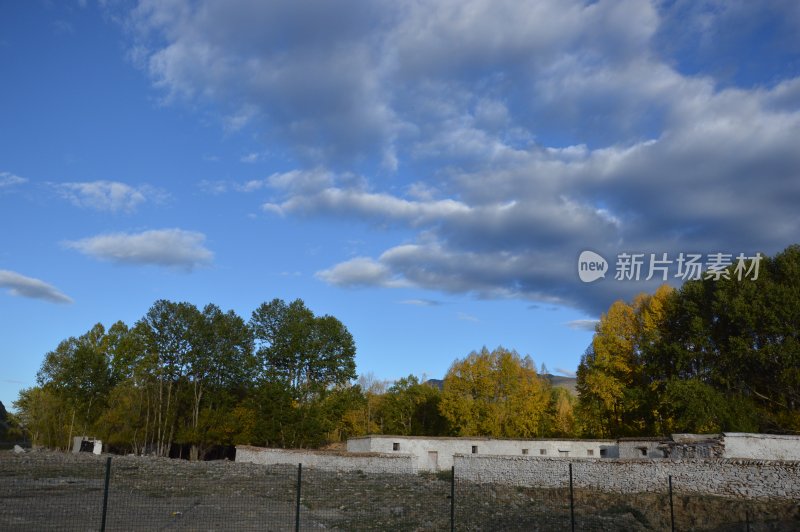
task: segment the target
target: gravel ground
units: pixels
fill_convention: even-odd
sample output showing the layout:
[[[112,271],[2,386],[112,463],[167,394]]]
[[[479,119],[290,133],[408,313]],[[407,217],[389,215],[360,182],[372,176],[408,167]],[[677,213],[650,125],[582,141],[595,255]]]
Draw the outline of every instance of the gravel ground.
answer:
[[[112,456],[105,530],[294,530],[298,468],[287,466],[263,466],[225,461],[195,462],[149,457]],[[369,475],[359,472],[338,473],[307,469],[302,471],[300,523],[302,530],[396,530],[405,531],[450,530],[450,481],[447,475]],[[99,530],[102,519],[104,478],[107,456],[79,455],[40,451],[21,454],[5,451],[0,452],[0,530]],[[457,530],[570,530],[569,490],[549,490],[466,483],[455,479],[455,522]],[[720,498],[676,495],[673,502],[677,530],[745,530],[745,518],[749,515],[751,530],[800,530],[800,501],[743,501]],[[605,492],[576,490],[574,500],[576,530],[603,531],[670,530],[669,500],[666,494],[619,495]]]

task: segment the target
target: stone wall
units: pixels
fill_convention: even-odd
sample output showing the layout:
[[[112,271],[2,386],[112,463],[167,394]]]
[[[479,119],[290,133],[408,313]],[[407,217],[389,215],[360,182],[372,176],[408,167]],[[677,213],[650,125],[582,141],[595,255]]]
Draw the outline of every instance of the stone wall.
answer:
[[[385,455],[378,453],[350,453],[331,451],[296,450],[286,449],[273,449],[248,446],[237,446],[235,461],[269,465],[283,464],[292,465],[303,464],[304,468],[313,468],[332,471],[362,471],[366,473],[377,473],[408,474],[416,472],[413,456],[406,454]]]
[[[454,457],[457,478],[483,483],[495,483],[535,487],[561,488],[569,486],[569,463],[573,468],[573,485],[578,488],[591,488],[624,493],[653,492],[667,493],[669,476],[673,476],[673,491],[680,493],[693,492],[712,495],[747,498],[775,497],[800,499],[800,461],[785,462],[758,460],[722,459],[712,460],[654,460],[592,459],[570,460],[515,456],[486,456],[461,454]]]

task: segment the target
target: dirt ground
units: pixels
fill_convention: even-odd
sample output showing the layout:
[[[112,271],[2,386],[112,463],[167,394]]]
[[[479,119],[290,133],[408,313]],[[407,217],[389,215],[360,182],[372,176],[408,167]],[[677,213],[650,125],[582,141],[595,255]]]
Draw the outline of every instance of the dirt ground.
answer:
[[[112,456],[106,512],[106,530],[295,530],[298,470],[290,466],[263,466],[225,461],[193,462],[150,457]],[[300,530],[382,530],[421,531],[450,529],[451,481],[448,475],[369,475],[359,472],[337,473],[306,469],[301,472]],[[19,454],[3,450],[0,454],[0,530],[100,530],[103,517],[103,500],[107,455],[71,454],[40,451]],[[570,503],[568,490],[549,490],[466,483],[455,478],[455,530],[570,530]],[[673,508],[677,530],[745,530],[749,519],[751,530],[800,530],[800,501],[774,500],[746,501],[676,494]],[[602,492],[576,490],[574,498],[575,530],[600,531],[670,530],[670,509],[667,494],[620,495]]]

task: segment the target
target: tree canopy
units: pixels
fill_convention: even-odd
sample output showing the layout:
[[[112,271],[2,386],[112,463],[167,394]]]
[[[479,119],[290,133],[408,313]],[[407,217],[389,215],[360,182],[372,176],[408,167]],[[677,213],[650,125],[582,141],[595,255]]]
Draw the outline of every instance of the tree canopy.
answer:
[[[733,266],[720,279],[688,280],[678,291],[663,286],[654,295],[641,294],[631,304],[616,301],[601,319],[592,343],[578,369],[579,406],[589,434],[606,436],[728,431],[800,432],[800,246],[794,245],[773,257],[764,257],[760,262],[758,279],[738,279]]]

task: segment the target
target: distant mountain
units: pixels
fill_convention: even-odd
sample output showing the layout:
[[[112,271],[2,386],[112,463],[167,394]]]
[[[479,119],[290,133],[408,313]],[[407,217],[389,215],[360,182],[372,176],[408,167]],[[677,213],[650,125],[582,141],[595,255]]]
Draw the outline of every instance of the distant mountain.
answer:
[[[576,386],[577,379],[573,377],[560,376],[548,374],[542,375],[549,380],[552,386],[557,387],[561,387],[566,389],[573,395],[577,395]]]
[[[423,383],[437,388],[440,390],[444,389],[443,388],[443,380],[439,379],[429,379]]]
[[[552,386],[557,387],[566,388],[572,395],[577,395],[576,386],[576,378],[572,377],[560,376],[548,374],[544,374],[543,377],[549,380]],[[443,380],[439,379],[429,379],[424,383],[433,386],[441,390],[443,389]]]

